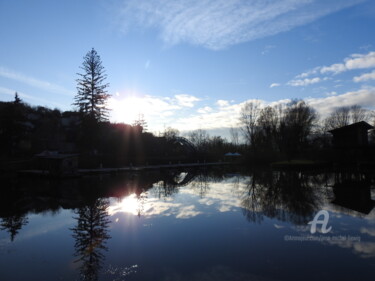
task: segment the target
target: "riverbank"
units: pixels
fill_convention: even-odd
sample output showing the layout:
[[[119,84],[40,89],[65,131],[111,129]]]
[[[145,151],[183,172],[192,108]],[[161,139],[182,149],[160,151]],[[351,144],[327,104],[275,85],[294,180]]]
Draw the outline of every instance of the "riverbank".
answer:
[[[82,169],[78,169],[77,171],[70,173],[63,173],[59,175],[51,175],[49,171],[43,170],[21,170],[17,172],[18,175],[27,177],[43,177],[52,178],[50,177],[59,178],[67,178],[78,177],[86,175],[112,174],[116,174],[120,173],[136,171],[156,170],[171,169],[187,168],[204,167],[208,167],[215,166],[230,165],[234,163],[228,162],[198,162],[196,163],[184,163],[174,164],[152,165],[135,166],[131,165],[126,167],[116,168],[102,168]]]

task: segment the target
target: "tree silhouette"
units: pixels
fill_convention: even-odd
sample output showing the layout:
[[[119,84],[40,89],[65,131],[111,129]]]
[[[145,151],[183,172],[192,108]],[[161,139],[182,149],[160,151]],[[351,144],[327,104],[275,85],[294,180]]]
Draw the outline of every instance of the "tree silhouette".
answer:
[[[132,126],[135,127],[140,128],[141,133],[142,132],[146,132],[147,130],[147,123],[144,117],[144,114],[140,113],[139,112],[137,119],[133,122]]]
[[[23,215],[16,214],[16,215],[9,216],[4,218],[2,218],[2,222],[0,224],[0,229],[8,231],[10,234],[10,238],[13,243],[15,237],[18,233],[21,228],[28,223],[27,216]]]
[[[15,93],[14,104],[20,104],[22,101],[19,97],[18,93],[16,91]]]
[[[98,274],[102,266],[102,263],[104,256],[102,252],[107,250],[106,242],[110,237],[108,233],[108,226],[110,222],[106,211],[109,205],[108,200],[99,198],[85,206],[80,208],[75,213],[79,216],[74,218],[77,220],[77,226],[71,230],[73,231],[73,237],[75,240],[75,256],[79,257],[76,262],[81,262],[80,273],[82,280],[98,280]]]
[[[253,145],[255,137],[257,127],[257,123],[260,112],[260,104],[257,100],[256,102],[246,102],[242,108],[241,109],[240,114],[239,121],[241,125],[241,130],[245,139],[248,144]]]
[[[312,129],[316,122],[318,117],[314,109],[301,100],[293,100],[284,111],[284,115],[281,121],[278,136],[278,141],[280,149],[286,153],[289,160],[299,152],[303,151],[306,147],[308,142],[308,137],[312,131]]]
[[[363,121],[369,122],[371,117],[371,112],[365,109],[358,105],[354,105],[352,106],[344,106],[336,108],[324,121],[324,126],[326,131],[331,130],[345,126],[349,125],[349,124],[358,122]]]
[[[84,58],[82,66],[80,67],[84,72],[83,74],[77,73],[80,77],[77,81],[77,93],[73,105],[77,106],[80,112],[84,114],[84,116],[89,116],[97,121],[107,121],[108,119],[109,110],[107,106],[107,101],[110,96],[105,89],[110,85],[104,82],[107,77],[99,55],[97,53],[93,47],[92,50],[88,52]]]

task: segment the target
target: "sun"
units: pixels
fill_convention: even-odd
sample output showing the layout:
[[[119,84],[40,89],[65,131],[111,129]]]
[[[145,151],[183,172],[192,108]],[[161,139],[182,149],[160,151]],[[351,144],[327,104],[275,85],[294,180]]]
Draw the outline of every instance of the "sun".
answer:
[[[146,106],[143,98],[138,96],[131,96],[123,98],[116,94],[116,97],[111,97],[109,100],[109,107],[111,110],[111,120],[115,122],[121,123],[132,124],[136,120],[137,120],[140,114],[143,114]]]
[[[114,205],[108,207],[107,212],[108,210],[109,215],[114,215],[114,214],[123,212],[124,213],[129,213],[134,215],[138,215],[140,207],[140,204],[138,199],[137,198],[136,194],[132,194],[123,198],[121,201]]]

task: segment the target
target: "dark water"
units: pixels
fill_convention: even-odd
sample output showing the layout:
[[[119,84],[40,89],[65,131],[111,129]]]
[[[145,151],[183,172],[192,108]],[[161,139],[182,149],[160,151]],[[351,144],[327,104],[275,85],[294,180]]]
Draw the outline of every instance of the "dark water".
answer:
[[[375,258],[375,201],[374,175],[354,173],[313,173],[261,171],[244,173],[215,171],[172,171],[83,178],[75,180],[55,181],[12,180],[1,186],[0,213],[0,280],[229,280],[374,280]],[[317,218],[316,232],[311,234],[313,217],[321,210],[327,211]]]

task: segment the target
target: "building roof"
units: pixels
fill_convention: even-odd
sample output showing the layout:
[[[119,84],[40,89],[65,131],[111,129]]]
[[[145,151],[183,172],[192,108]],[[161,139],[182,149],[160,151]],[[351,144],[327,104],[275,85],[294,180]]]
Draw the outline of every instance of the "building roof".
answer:
[[[361,122],[358,122],[348,125],[338,128],[328,131],[328,132],[332,133],[348,131],[353,130],[357,128],[362,128],[367,130],[374,129],[374,127],[369,124],[368,123],[364,121],[359,121]]]

